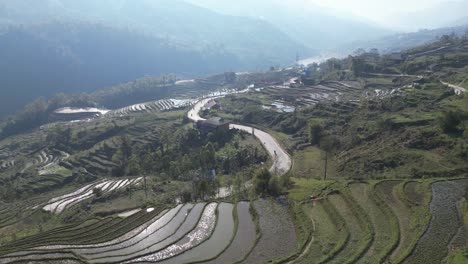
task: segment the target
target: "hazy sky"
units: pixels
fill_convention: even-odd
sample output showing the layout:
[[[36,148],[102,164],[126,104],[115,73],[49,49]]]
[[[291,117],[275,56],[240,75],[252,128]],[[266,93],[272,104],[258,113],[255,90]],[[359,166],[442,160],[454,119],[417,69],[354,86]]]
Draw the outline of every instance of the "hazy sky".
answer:
[[[468,21],[468,0],[231,0],[185,0],[199,5],[211,8],[219,12],[228,14],[258,16],[262,17],[261,12],[268,12],[268,7],[278,8],[285,7],[290,7],[293,12],[309,8],[313,11],[319,10],[326,13],[331,13],[343,18],[352,19],[358,19],[399,31],[412,31],[425,28],[434,28],[457,25],[459,19],[464,18],[464,22]]]
[[[388,13],[401,13],[407,11],[415,11],[432,7],[442,2],[448,2],[452,0],[448,0],[376,0],[307,0],[310,2],[322,6],[345,11],[350,11],[357,15],[372,18],[378,18],[382,15],[388,15]]]
[[[388,17],[395,15],[403,15],[406,13],[421,11],[434,7],[441,3],[448,2],[454,2],[454,0],[305,0],[317,5],[325,7],[339,11],[341,13],[350,12],[355,15],[385,24]]]

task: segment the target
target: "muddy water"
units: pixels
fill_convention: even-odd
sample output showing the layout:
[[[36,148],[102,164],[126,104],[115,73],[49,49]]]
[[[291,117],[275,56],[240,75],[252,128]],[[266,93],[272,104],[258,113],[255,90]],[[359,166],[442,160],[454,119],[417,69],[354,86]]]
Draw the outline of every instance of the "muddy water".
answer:
[[[251,204],[247,202],[240,202],[237,204],[238,226],[237,231],[233,240],[225,252],[222,253],[218,258],[205,263],[207,264],[230,263],[235,263],[239,261],[245,257],[248,253],[250,249],[254,246],[255,242],[256,236],[255,224],[249,210]]]
[[[89,262],[94,263],[107,263],[114,262],[121,263],[125,261],[136,257],[154,253],[159,251],[170,245],[175,242],[196,226],[198,220],[204,209],[205,204],[201,203],[195,205],[185,218],[184,222],[180,225],[175,233],[161,240],[161,239],[156,236],[151,236],[140,243],[138,249],[134,248],[133,252],[126,254],[119,254],[119,251],[112,252],[113,254],[112,256],[102,257],[104,258],[90,260]],[[180,231],[186,231],[182,234],[180,234]]]
[[[176,264],[193,262],[197,262],[213,258],[220,254],[224,249],[228,247],[234,234],[234,227],[233,210],[234,206],[232,204],[222,203],[218,207],[218,218],[216,226],[211,237],[206,241],[200,245],[182,254],[175,257],[169,259],[159,263],[170,264]]]
[[[243,263],[255,264],[260,263],[264,263],[270,260],[286,256],[293,252],[295,248],[297,240],[295,228],[287,207],[281,205],[275,201],[262,199],[254,202],[254,207],[259,216],[260,232],[261,230],[262,235],[256,246],[248,257]]]
[[[121,243],[107,247],[98,248],[77,253],[81,255],[86,255],[85,258],[90,259],[95,259],[120,255],[130,254],[140,250],[146,246],[148,240],[157,240],[157,243],[173,233],[176,229],[185,219],[188,212],[193,206],[193,204],[188,204],[184,206],[178,206],[158,220],[143,230],[137,235],[130,239],[122,241]]]
[[[202,216],[199,221],[196,228],[186,235],[180,240],[166,248],[153,254],[131,260],[133,261],[126,262],[129,263],[156,262],[164,260],[177,255],[202,243],[207,239],[208,239],[211,234],[212,233],[216,223],[216,216],[215,212],[217,207],[217,203],[210,203],[205,209]]]

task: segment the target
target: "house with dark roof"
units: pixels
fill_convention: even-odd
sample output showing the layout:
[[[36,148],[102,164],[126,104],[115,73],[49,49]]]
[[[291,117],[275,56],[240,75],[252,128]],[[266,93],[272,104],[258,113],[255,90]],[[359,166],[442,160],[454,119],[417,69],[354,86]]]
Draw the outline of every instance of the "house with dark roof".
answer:
[[[393,53],[387,56],[390,60],[397,61],[397,62],[404,61],[406,58],[406,56],[400,53]]]
[[[224,121],[222,118],[216,117],[214,118],[209,118],[211,119],[197,121],[196,124],[197,129],[204,133],[207,133],[220,130],[229,130],[229,123]]]

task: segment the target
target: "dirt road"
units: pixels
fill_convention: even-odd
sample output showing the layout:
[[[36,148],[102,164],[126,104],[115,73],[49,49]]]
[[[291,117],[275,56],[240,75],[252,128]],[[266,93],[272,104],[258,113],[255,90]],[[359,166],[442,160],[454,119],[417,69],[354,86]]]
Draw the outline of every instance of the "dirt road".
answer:
[[[250,134],[253,133],[256,138],[261,142],[272,158],[273,164],[270,170],[273,174],[282,175],[286,173],[290,170],[291,166],[291,159],[287,153],[280,145],[276,140],[276,139],[269,134],[261,130],[256,129],[248,126],[239,125],[235,124],[231,124],[229,129],[234,129],[246,132]]]

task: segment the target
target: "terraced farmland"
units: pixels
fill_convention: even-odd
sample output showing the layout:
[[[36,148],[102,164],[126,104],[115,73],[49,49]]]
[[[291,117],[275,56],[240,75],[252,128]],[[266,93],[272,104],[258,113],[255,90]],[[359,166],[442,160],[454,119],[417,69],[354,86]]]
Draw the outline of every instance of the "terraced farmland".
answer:
[[[333,186],[337,189],[320,199],[305,202],[301,207],[311,221],[312,231],[309,243],[298,257],[290,263],[440,263],[447,257],[448,249],[456,235],[460,236],[460,229],[465,223],[460,219],[459,204],[465,194],[468,184],[468,180],[458,180],[438,182],[400,181],[396,180],[371,183],[351,182]]]
[[[102,180],[93,184],[89,184],[69,194],[57,197],[51,199],[43,205],[38,205],[34,208],[41,207],[45,210],[56,214],[60,214],[65,210],[83,201],[91,198],[96,195],[94,191],[98,189],[104,194],[123,189],[128,186],[136,185],[142,182],[143,178],[138,178],[131,179],[111,180]]]
[[[151,102],[136,104],[119,109],[108,112],[106,116],[123,116],[131,114],[140,113],[150,113],[158,111],[165,111],[177,109],[187,107],[192,105],[197,101],[189,99],[179,100],[181,99],[169,99],[165,100],[160,100]]]
[[[399,236],[397,220],[396,217],[387,205],[381,200],[379,198],[373,190],[373,186],[369,186],[368,184],[358,183],[354,183],[350,185],[351,193],[358,204],[367,212],[375,234],[374,237],[374,242],[363,257],[363,263],[379,263],[383,261],[397,244]]]
[[[446,257],[448,246],[463,224],[460,218],[457,205],[468,186],[468,180],[433,182],[424,181],[386,181],[371,183],[354,182],[334,184],[335,191],[330,192],[320,199],[304,203],[300,206],[310,221],[312,233],[309,241],[292,260],[289,256],[298,251],[299,237],[288,205],[274,200],[262,199],[252,202],[241,202],[234,204],[222,202],[181,204],[169,209],[163,207],[142,209],[125,218],[107,218],[90,220],[76,226],[65,226],[22,239],[0,247],[0,263],[10,263],[19,261],[64,260],[96,263],[264,263],[270,260],[294,263],[438,263]],[[110,191],[139,181],[135,179],[122,180],[104,180],[89,184],[73,192],[49,200],[43,207],[58,213],[76,202],[75,198],[90,194],[89,190],[98,187]],[[2,205],[0,212],[7,212],[8,208]]]
[[[15,163],[15,160],[8,160],[10,161],[5,161],[0,164],[0,171],[3,171],[9,169],[13,167]]]
[[[308,106],[315,105],[320,102],[328,101],[333,102],[340,101],[344,98],[348,99],[351,98],[355,99],[361,96],[362,91],[361,84],[353,82],[324,81],[317,85],[301,87],[297,88],[280,86],[268,86],[260,92],[274,98],[294,98],[294,105],[299,106]]]
[[[294,229],[287,212],[283,206],[268,200],[257,200],[251,208],[250,202],[240,202],[236,205],[228,203],[203,203],[179,205],[171,209],[146,209],[127,218],[118,220],[111,218],[88,222],[77,226],[59,228],[39,235],[24,239],[5,247],[0,247],[0,263],[10,263],[20,261],[43,261],[55,260],[84,261],[88,263],[192,263],[196,262],[219,263],[232,263],[245,259],[244,263],[254,263],[265,262],[271,259],[287,255],[293,250],[296,243]],[[252,210],[258,214],[260,227],[257,234]],[[261,254],[262,250],[267,250],[269,254]],[[270,243],[269,239],[274,239],[274,243]]]
[[[21,173],[32,167],[38,169],[41,173],[39,174],[47,174],[47,169],[54,165],[58,165],[61,161],[65,160],[71,155],[61,150],[55,149],[49,149],[45,148],[25,155],[27,158],[27,162],[22,163]],[[0,163],[0,172],[6,171],[15,167],[17,164],[16,160],[13,157],[8,160]],[[11,157],[21,155],[21,151],[17,151],[8,155]]]
[[[242,263],[263,263],[270,259],[280,258],[280,257],[285,256],[292,252],[295,248],[297,238],[293,224],[288,211],[287,207],[281,205],[268,200],[259,200],[254,203],[254,207],[259,217],[259,227],[261,236],[249,255]]]
[[[431,218],[429,226],[422,237],[417,243],[415,248],[411,254],[403,263],[426,263],[430,261],[435,262],[442,262],[448,253],[448,246],[453,238],[457,233],[459,229],[463,224],[457,207],[457,203],[463,196],[468,185],[468,180],[459,180],[461,181],[446,182],[448,181],[437,182],[432,185],[432,201],[430,206]],[[440,245],[445,245],[445,247],[440,247]]]

